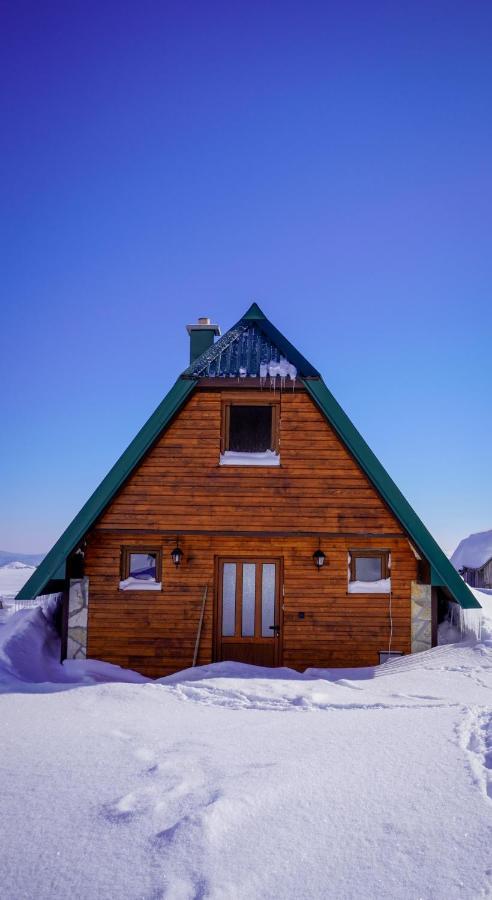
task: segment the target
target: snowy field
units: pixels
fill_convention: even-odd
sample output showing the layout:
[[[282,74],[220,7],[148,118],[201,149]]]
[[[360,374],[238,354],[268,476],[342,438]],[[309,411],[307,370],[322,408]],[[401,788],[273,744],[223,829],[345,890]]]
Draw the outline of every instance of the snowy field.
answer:
[[[35,570],[35,566],[30,565],[17,561],[13,561],[6,564],[0,565],[0,626],[4,623],[11,614],[15,612],[20,608],[37,604],[36,600],[26,604],[15,600],[15,596],[24,585]]]
[[[57,663],[58,643],[49,621],[49,606],[11,614],[0,628],[0,789],[0,896],[6,900],[57,900],[63,898],[170,900],[293,898],[444,900],[492,897],[492,708],[492,598],[476,593],[489,607],[481,638],[447,645],[373,669],[295,672],[224,664],[186,671],[157,683],[100,662]]]
[[[18,561],[13,561],[4,565],[0,565],[0,600],[9,600],[13,599],[35,570],[35,567]]]

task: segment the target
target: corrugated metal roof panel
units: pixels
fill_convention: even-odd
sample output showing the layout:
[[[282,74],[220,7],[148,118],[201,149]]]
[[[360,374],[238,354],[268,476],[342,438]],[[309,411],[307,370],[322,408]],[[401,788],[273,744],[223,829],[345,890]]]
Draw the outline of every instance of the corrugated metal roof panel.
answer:
[[[261,364],[267,365],[271,362],[279,362],[286,357],[278,347],[253,323],[242,322],[226,334],[192,363],[186,373],[196,377],[225,377],[254,376],[259,377]]]

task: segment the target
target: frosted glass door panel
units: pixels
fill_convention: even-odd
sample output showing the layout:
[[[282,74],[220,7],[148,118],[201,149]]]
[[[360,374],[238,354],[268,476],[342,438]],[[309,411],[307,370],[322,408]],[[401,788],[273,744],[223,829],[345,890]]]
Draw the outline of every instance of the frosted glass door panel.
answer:
[[[255,596],[256,566],[254,563],[243,563],[242,609],[242,637],[249,637],[254,636],[255,632]]]
[[[273,637],[274,635],[272,628],[275,624],[275,564],[265,562],[262,566],[262,637]]]
[[[235,636],[236,598],[236,563],[224,563],[223,570],[222,623],[222,636]]]

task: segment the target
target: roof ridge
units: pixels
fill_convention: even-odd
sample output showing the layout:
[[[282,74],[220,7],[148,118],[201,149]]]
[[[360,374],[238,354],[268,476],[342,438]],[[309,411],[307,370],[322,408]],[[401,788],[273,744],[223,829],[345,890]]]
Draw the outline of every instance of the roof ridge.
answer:
[[[266,317],[256,302],[253,302],[241,319],[250,320],[257,320],[266,319]]]

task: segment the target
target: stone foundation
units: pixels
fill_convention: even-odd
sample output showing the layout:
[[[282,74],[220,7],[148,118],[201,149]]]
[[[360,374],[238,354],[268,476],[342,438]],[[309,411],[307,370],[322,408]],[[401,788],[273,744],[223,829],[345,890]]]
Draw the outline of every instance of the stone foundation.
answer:
[[[87,652],[87,623],[88,619],[89,583],[89,578],[84,578],[80,579],[71,579],[69,591],[68,612],[67,655],[67,659],[85,659]]]
[[[419,652],[430,649],[432,645],[432,589],[430,584],[422,584],[412,580],[411,587],[411,653]]]

